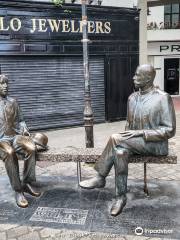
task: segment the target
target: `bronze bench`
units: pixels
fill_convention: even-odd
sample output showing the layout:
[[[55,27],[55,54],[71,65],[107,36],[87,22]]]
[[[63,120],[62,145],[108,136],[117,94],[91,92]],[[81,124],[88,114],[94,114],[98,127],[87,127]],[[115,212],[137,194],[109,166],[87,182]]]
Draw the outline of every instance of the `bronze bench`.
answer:
[[[57,152],[57,149],[51,149],[45,152],[38,152],[37,155],[37,160],[40,161],[44,161],[63,162],[77,162],[77,170],[78,184],[81,180],[81,162],[95,163],[99,159],[100,155],[101,157],[102,149],[98,148],[67,148],[66,150]],[[176,156],[172,147],[170,147],[169,150],[169,154],[166,156],[150,156],[134,155],[130,157],[130,159],[129,163],[144,163],[144,191],[148,196],[147,177],[147,164],[153,163],[162,164],[177,164],[177,156]]]

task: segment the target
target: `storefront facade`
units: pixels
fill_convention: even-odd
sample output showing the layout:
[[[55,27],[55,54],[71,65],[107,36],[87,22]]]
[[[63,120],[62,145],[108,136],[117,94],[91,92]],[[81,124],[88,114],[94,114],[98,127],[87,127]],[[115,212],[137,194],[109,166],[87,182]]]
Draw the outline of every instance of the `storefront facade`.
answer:
[[[180,78],[179,74],[180,68],[180,3],[177,1],[166,1],[166,5],[164,5],[162,0],[160,6],[156,6],[156,4],[152,7],[149,8],[148,23],[148,59],[151,64],[156,68],[157,75],[155,80],[155,84],[159,86],[163,90],[164,90],[173,96],[180,96]]]
[[[179,95],[180,93],[180,78],[179,74],[180,64],[180,42],[168,42],[162,41],[164,42],[154,42],[148,43],[148,51],[149,61],[155,66],[157,73],[155,84],[159,86],[159,87],[167,92],[172,95]]]
[[[82,48],[81,40],[82,36],[81,5],[66,5],[64,9],[56,7],[50,3],[19,1],[0,1],[0,59],[1,73],[8,75],[10,83],[10,95],[17,98],[19,101],[26,120],[31,129],[48,129],[83,124],[84,92]],[[138,40],[139,32],[138,11],[134,9],[91,6],[88,9],[88,29],[90,42],[89,46],[90,60],[90,71],[91,87],[92,105],[94,113],[95,122],[101,122],[121,119],[126,116],[126,107],[127,97],[133,91],[132,77],[138,64]]]

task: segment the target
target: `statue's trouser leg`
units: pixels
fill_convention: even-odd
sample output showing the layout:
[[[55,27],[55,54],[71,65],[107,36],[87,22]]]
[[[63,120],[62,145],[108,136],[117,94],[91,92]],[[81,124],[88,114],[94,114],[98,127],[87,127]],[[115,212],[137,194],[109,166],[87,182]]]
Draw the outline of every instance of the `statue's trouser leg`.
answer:
[[[102,176],[106,177],[109,173],[113,165],[114,165],[115,169],[115,175],[116,191],[116,195],[118,196],[126,194],[127,190],[127,186],[128,166],[128,150],[124,149],[123,147],[117,148],[121,141],[119,135],[115,134],[110,137],[110,138],[99,160],[95,165],[95,170]]]
[[[35,172],[36,160],[35,156],[36,154],[36,149],[35,145],[31,139],[30,137],[18,136],[17,136],[14,141],[13,144],[16,150],[19,154],[23,155],[24,159],[24,163],[23,178],[23,183],[30,183],[36,181],[36,176]]]
[[[6,142],[0,142],[0,157],[2,158],[5,163],[6,170],[12,187],[14,191],[20,192],[21,190],[21,183],[19,173],[19,169],[18,160],[13,148]]]
[[[126,195],[127,191],[127,186],[128,168],[128,155],[126,151],[123,148],[118,151],[117,156],[114,160],[115,176],[116,195],[117,196],[119,196]],[[118,153],[120,152],[121,150],[121,153]]]

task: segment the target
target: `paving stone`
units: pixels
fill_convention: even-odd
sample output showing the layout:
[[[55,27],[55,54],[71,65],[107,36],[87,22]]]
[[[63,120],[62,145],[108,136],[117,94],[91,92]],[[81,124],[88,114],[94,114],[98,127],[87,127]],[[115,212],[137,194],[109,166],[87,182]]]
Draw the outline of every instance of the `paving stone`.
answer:
[[[40,238],[38,232],[33,232],[31,233],[30,233],[23,235],[19,237],[18,236],[18,240],[40,240]]]
[[[6,232],[1,232],[0,235],[0,240],[6,240],[7,239],[6,234]]]
[[[74,240],[114,240],[125,240],[125,237],[119,235],[113,234],[96,233],[94,232],[91,233],[87,232],[76,232],[72,231],[72,232],[63,231],[59,234],[57,234],[55,239],[59,239]]]
[[[70,231],[66,229],[64,229],[59,233],[57,233],[54,237],[50,238],[47,238],[47,240],[71,240],[84,239],[82,238],[86,236],[90,233],[79,231]]]
[[[162,238],[149,238],[149,240],[162,240]],[[165,240],[164,237],[163,240]],[[169,240],[170,240],[170,239],[169,238]],[[172,240],[172,239],[171,238],[171,240]]]
[[[96,238],[94,239],[101,240],[126,240],[124,236],[121,236],[116,234],[110,233],[112,234],[106,234],[102,233],[104,234],[98,235],[99,234],[95,235]]]
[[[43,229],[44,228],[40,226],[36,226],[34,227],[28,227],[29,232],[38,231]]]
[[[24,226],[21,226],[11,229],[7,232],[8,238],[14,238],[15,236],[15,238],[24,234],[27,234],[28,232],[28,227]]]
[[[0,227],[0,232],[3,231],[4,231],[14,228],[18,227],[18,224],[2,224],[1,222]]]
[[[126,238],[124,239],[129,240],[147,240],[151,239],[151,238],[143,236],[136,236],[132,235],[134,236],[128,235],[124,237]],[[153,238],[153,240],[154,240],[154,239]]]
[[[45,228],[39,232],[41,237],[43,238],[52,237],[56,235],[61,233],[61,230],[49,228]]]

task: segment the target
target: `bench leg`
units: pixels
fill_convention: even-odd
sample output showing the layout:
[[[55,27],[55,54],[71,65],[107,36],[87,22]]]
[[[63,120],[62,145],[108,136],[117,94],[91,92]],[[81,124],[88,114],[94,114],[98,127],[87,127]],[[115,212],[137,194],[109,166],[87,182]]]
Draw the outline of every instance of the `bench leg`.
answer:
[[[81,163],[79,160],[77,163],[77,174],[78,186],[81,180]]]
[[[149,193],[147,185],[147,165],[148,164],[144,163],[144,193],[148,194],[146,195],[149,196]]]

